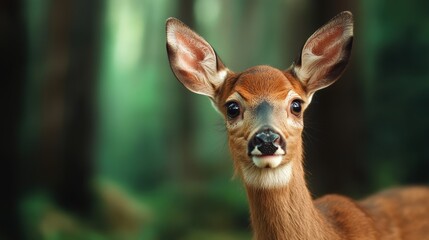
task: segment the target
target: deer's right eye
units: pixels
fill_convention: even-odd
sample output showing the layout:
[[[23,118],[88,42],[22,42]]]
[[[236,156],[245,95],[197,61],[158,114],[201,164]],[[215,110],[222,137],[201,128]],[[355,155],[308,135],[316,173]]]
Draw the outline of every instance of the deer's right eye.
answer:
[[[302,110],[302,105],[301,107],[302,101],[297,99],[295,100],[293,100],[290,106],[291,111],[294,115],[299,116]]]
[[[238,103],[233,101],[231,102],[226,103],[226,111],[228,118],[233,119],[234,119],[240,115],[240,107]]]

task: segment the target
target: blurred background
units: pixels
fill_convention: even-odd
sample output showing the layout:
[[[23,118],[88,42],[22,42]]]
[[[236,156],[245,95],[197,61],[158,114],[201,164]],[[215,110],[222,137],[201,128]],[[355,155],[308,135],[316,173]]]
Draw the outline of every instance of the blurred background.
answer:
[[[212,108],[208,99],[190,93],[177,81],[170,70],[165,49],[165,19],[171,16],[177,17],[197,31],[210,42],[230,69],[238,72],[255,65],[266,64],[285,69],[292,63],[307,38],[319,27],[342,10],[351,10],[355,17],[355,36],[351,62],[344,76],[333,86],[316,94],[306,114],[305,141],[308,185],[315,197],[328,193],[346,194],[358,199],[384,188],[400,185],[429,184],[429,0],[394,1],[384,0],[280,0],[276,1],[214,0],[105,0],[88,1],[84,0],[3,0],[0,5],[3,90],[2,141],[0,176],[1,193],[0,218],[0,239],[251,239],[246,194],[239,181],[234,178],[222,119]]]

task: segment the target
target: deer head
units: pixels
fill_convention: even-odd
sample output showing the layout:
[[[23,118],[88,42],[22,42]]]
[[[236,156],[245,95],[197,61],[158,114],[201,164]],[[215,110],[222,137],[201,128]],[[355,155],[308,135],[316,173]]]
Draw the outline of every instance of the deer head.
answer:
[[[209,43],[179,20],[173,18],[167,19],[167,50],[171,67],[178,80],[192,92],[208,96],[217,110],[223,115],[227,129],[229,145],[236,171],[247,185],[262,188],[272,188],[286,185],[293,176],[295,166],[302,166],[302,137],[304,112],[310,103],[313,95],[317,91],[330,85],[338,79],[346,67],[351,51],[353,36],[353,22],[351,12],[342,12],[310,36],[306,42],[297,60],[286,71],[267,66],[257,66],[235,74],[225,66]]]

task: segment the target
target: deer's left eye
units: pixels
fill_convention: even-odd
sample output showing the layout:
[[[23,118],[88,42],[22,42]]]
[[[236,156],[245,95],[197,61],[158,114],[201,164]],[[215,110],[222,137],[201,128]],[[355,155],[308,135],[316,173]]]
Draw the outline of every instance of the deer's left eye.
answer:
[[[298,99],[294,100],[293,100],[290,106],[290,109],[293,114],[297,116],[299,116],[302,110],[302,101]]]
[[[228,118],[233,119],[234,119],[240,115],[240,107],[238,103],[237,102],[231,101],[226,104],[226,111]]]

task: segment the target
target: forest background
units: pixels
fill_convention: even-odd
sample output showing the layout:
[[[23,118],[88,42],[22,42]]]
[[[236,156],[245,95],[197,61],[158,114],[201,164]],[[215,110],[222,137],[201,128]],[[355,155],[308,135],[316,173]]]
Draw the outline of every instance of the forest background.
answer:
[[[3,65],[3,142],[1,174],[0,239],[250,239],[251,233],[245,192],[238,179],[233,179],[233,168],[228,151],[223,120],[213,109],[208,99],[190,93],[176,80],[169,67],[165,46],[165,20],[173,15],[193,28],[212,44],[229,69],[240,71],[255,65],[265,64],[284,69],[288,68],[306,40],[316,29],[343,10],[353,11],[355,18],[355,34],[351,62],[343,77],[332,86],[316,94],[306,114],[304,139],[308,185],[315,197],[328,193],[346,194],[358,199],[376,191],[392,186],[429,183],[429,0],[362,0],[358,1],[324,0],[229,1],[225,0],[105,0],[20,1],[5,0],[0,3],[1,15],[1,42]]]

